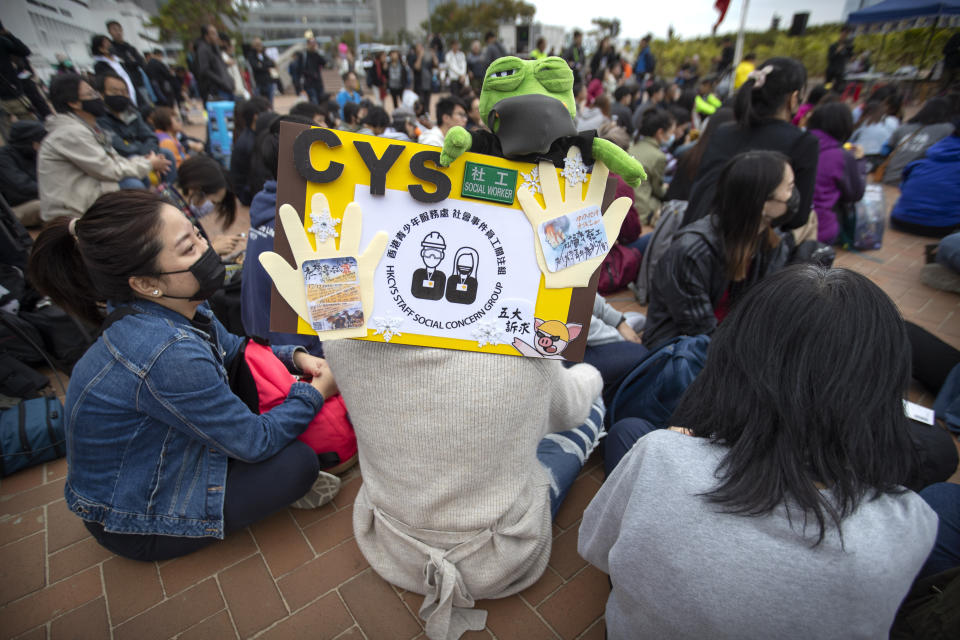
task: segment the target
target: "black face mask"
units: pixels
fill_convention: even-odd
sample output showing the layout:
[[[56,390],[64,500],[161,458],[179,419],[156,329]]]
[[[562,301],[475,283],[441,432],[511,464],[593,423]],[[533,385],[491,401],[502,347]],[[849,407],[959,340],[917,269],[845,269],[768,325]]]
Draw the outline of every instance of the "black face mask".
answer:
[[[208,299],[224,284],[225,268],[221,261],[219,255],[209,246],[202,256],[187,269],[167,272],[158,272],[151,275],[165,275],[189,272],[195,277],[199,284],[197,292],[191,296],[179,296],[166,295],[162,297],[177,299],[183,299],[193,301],[200,301]]]
[[[106,107],[102,99],[98,98],[97,99],[85,100],[81,101],[82,109],[95,117],[101,117],[106,115]]]
[[[778,201],[784,203],[786,206],[786,210],[782,215],[772,219],[771,218],[770,225],[777,228],[795,216],[799,212],[800,198],[800,194],[798,188],[794,186],[790,196],[786,201]]]
[[[497,102],[488,113],[487,124],[496,134],[500,141],[504,156],[509,158],[537,153],[546,153],[557,138],[577,135],[577,130],[565,104],[558,99],[538,94],[532,94],[506,98]]]
[[[103,101],[109,109],[115,112],[122,112],[132,105],[128,97],[120,95],[112,95],[110,96],[106,96]]]

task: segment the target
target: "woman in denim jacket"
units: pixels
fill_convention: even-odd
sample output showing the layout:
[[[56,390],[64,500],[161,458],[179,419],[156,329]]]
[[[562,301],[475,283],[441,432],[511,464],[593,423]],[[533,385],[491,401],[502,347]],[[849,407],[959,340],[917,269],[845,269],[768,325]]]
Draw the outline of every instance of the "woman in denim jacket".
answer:
[[[103,320],[98,303],[125,308],[126,316],[118,313],[74,368],[65,403],[68,469],[65,494],[68,507],[79,516],[100,544],[119,555],[140,560],[159,560],[185,555],[289,505],[310,509],[329,501],[339,488],[338,478],[321,473],[314,450],[296,439],[337,388],[326,362],[294,347],[274,347],[274,352],[291,370],[313,375],[311,383],[295,382],[285,402],[266,413],[257,416],[230,389],[226,371],[241,351],[243,339],[228,333],[203,301],[223,283],[223,268],[215,252],[187,217],[156,195],[141,191],[121,191],[101,196],[80,219],[56,219],[38,236],[30,262],[30,276],[37,286],[76,315],[98,324]]]

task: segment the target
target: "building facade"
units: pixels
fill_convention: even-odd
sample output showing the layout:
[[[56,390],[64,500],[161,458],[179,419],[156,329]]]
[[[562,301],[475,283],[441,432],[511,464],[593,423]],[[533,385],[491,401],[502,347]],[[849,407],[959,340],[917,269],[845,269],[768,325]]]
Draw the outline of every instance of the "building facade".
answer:
[[[428,19],[428,0],[262,0],[251,4],[246,22],[237,26],[246,41],[257,35],[272,44],[288,44],[301,39],[309,29],[320,42],[336,41],[346,32],[354,32],[380,39],[389,34],[396,35],[400,33],[415,34],[420,31],[419,24]]]
[[[157,47],[157,30],[143,26],[152,15],[133,2],[113,0],[1,0],[0,5],[0,19],[5,29],[25,43],[31,50],[30,62],[39,76],[44,79],[48,78],[57,62],[56,55],[61,53],[71,59],[78,68],[92,68],[92,57],[89,49],[92,36],[96,34],[107,34],[106,21],[115,20],[123,26],[125,40],[141,51]]]

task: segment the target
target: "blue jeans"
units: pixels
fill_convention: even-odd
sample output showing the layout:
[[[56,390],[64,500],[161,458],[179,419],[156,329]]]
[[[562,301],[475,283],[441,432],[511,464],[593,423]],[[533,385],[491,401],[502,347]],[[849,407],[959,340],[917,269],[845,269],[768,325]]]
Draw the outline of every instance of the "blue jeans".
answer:
[[[149,179],[142,179],[135,177],[127,177],[120,180],[118,184],[120,189],[149,189]]]
[[[960,485],[944,482],[931,485],[920,491],[920,495],[934,510],[939,518],[938,532],[934,548],[920,572],[918,577],[922,578],[942,572],[960,565]]]
[[[259,463],[250,463],[234,460],[229,461],[223,509],[225,534],[242,529],[284,508],[305,495],[317,478],[319,467],[317,455],[309,446],[298,440],[294,440],[273,456]],[[127,558],[144,561],[158,561],[183,556],[216,542],[217,538],[156,535],[123,534],[108,532],[99,523],[85,522],[86,527],[100,544],[114,553]]]
[[[268,99],[272,106],[273,102],[275,89],[275,83],[271,81],[271,82],[265,85],[258,85],[256,90],[257,94]]]
[[[641,236],[633,242],[626,245],[625,246],[637,249],[643,254],[645,253],[650,241],[652,236],[652,232]]]
[[[539,442],[537,450],[537,458],[551,475],[550,497],[551,501],[551,516],[555,516],[566,495],[590,454],[596,446],[603,427],[604,406],[601,398],[597,398],[592,405],[586,422],[572,430],[548,434]]]
[[[650,351],[641,344],[625,341],[621,341],[595,346],[587,345],[583,361],[592,365],[600,371],[604,384],[603,398],[605,402],[609,403],[617,389],[622,378],[649,355]]]
[[[955,272],[960,273],[960,232],[948,235],[940,241],[936,256],[936,261],[941,264],[949,268]]]
[[[619,462],[640,438],[650,432],[657,429],[651,422],[640,418],[630,417],[616,422],[610,429],[605,440],[604,463],[606,476],[609,477]]]

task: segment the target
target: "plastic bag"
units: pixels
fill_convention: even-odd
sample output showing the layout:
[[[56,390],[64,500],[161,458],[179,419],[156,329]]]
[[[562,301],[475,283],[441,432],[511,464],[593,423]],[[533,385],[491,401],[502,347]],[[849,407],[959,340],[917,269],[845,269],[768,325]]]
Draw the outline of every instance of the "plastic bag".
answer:
[[[863,198],[855,204],[856,218],[853,243],[854,248],[860,250],[874,250],[881,249],[885,223],[886,208],[882,186],[877,184],[871,184],[866,186]]]

